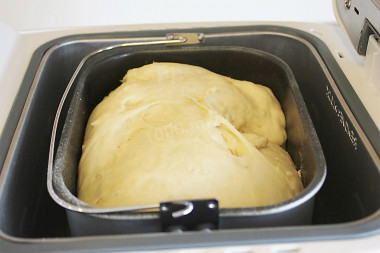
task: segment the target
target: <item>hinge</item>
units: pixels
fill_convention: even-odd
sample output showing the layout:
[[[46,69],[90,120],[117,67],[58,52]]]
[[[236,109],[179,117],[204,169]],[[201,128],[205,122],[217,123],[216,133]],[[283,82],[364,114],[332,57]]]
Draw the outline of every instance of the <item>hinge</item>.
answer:
[[[367,47],[369,42],[369,38],[372,34],[373,35],[374,39],[378,40],[380,39],[380,35],[376,29],[374,27],[369,21],[368,19],[365,19],[358,43],[356,47],[357,52],[361,55],[363,55],[365,56],[367,52]]]
[[[205,39],[205,35],[202,33],[170,33],[166,34],[166,40],[175,40],[180,41],[183,43],[179,43],[167,44],[170,45],[174,45],[193,44],[197,44],[204,41]]]

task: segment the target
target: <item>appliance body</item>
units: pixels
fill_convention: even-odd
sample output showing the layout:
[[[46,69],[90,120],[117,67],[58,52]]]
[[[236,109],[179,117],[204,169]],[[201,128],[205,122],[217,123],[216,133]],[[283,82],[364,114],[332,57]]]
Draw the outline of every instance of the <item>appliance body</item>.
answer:
[[[269,251],[336,250],[372,252],[379,249],[380,234],[379,207],[379,124],[379,99],[377,87],[369,82],[368,73],[365,68],[366,58],[359,55],[340,28],[333,25],[326,25],[302,23],[264,22],[222,23],[215,24],[178,24],[150,26],[122,26],[112,27],[113,33],[109,33],[110,27],[66,29],[62,30],[11,36],[10,40],[18,50],[13,51],[14,58],[24,58],[22,48],[30,54],[34,53],[31,60],[25,58],[17,69],[19,77],[15,77],[15,72],[9,72],[7,80],[14,80],[21,85],[8,119],[2,132],[0,157],[2,165],[0,180],[0,251],[26,251],[35,252],[65,250],[74,251],[179,250],[187,247],[191,251]],[[253,43],[256,48],[270,52],[286,61],[296,73],[296,80],[304,87],[313,87],[310,91],[306,88],[301,88],[324,152],[327,157],[327,178],[325,186],[316,198],[315,215],[311,226],[297,226],[205,232],[133,234],[129,235],[72,237],[69,233],[65,211],[54,203],[48,195],[45,182],[47,166],[48,142],[57,101],[80,59],[96,48],[120,41],[131,41],[152,36],[161,37],[166,32],[203,32],[209,35],[208,41],[212,43],[212,37],[243,33],[247,36],[238,37],[235,42],[252,45],[252,40],[246,40],[248,36],[257,33],[262,34]],[[337,12],[344,10],[350,15],[356,13],[355,6],[359,11],[358,18],[365,13],[354,1],[333,2]],[[275,35],[281,37],[282,43],[271,43],[261,38]],[[49,85],[41,87],[34,81],[44,73]],[[56,59],[44,59],[45,52],[56,47]],[[43,60],[57,63],[42,69],[38,68]],[[337,5],[351,2],[351,8],[338,10]],[[95,37],[102,40],[94,44],[88,43]],[[310,76],[302,73],[305,69],[315,74]],[[288,50],[293,51],[293,56],[287,55]],[[76,57],[67,57],[68,52]],[[26,68],[22,84],[21,78]],[[373,198],[365,196],[370,193]]]
[[[180,247],[220,246],[224,245],[287,241],[288,242],[323,239],[355,238],[370,234],[377,235],[379,226],[379,180],[378,157],[374,140],[375,136],[371,136],[374,125],[370,121],[358,123],[352,115],[361,109],[359,100],[352,100],[346,103],[340,91],[349,92],[349,83],[328,50],[323,41],[308,33],[286,26],[252,26],[208,28],[202,28],[207,43],[221,45],[220,38],[230,37],[228,41],[224,39],[226,45],[250,46],[276,55],[285,61],[291,68],[297,81],[321,143],[326,158],[328,174],[325,185],[317,195],[312,226],[294,226],[223,230],[209,232],[163,233],[135,234],[115,236],[75,237],[70,236],[65,211],[52,201],[46,190],[46,171],[51,129],[57,106],[67,84],[81,59],[96,47],[109,45],[110,43],[140,40],[146,36],[159,36],[169,31],[153,31],[129,33],[71,36],[51,42],[41,47],[37,57],[28,70],[34,72],[32,80],[26,80],[29,96],[24,106],[24,111],[2,171],[1,206],[2,219],[1,224],[3,236],[9,241],[8,247],[23,247],[16,242],[31,242],[37,251],[57,247],[68,249],[83,250],[92,248],[108,250],[120,248],[127,249],[160,249]],[[44,57],[48,49],[57,50],[54,57]],[[36,72],[33,63],[39,65],[43,62],[43,68],[37,68]],[[180,29],[186,32],[194,32],[194,29]],[[302,51],[302,59],[294,52]],[[48,126],[41,128],[42,122],[48,122]],[[350,128],[347,134],[345,126]],[[24,182],[21,188],[19,182]]]

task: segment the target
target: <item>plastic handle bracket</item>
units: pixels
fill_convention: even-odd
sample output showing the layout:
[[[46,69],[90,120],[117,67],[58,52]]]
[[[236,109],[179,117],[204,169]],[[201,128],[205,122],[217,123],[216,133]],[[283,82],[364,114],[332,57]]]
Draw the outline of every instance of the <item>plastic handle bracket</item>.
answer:
[[[200,230],[206,230],[217,229],[219,226],[219,212],[218,201],[215,199],[204,199],[200,200],[188,200],[168,202],[164,202],[160,204],[160,218],[163,229],[163,231],[177,231]]]

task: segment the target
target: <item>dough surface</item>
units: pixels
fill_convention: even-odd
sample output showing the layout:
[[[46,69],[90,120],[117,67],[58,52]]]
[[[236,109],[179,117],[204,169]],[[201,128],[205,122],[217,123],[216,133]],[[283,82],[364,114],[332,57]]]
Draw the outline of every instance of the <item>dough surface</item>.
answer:
[[[156,204],[164,201],[207,198],[218,198],[220,207],[243,207],[269,205],[289,199],[301,191],[303,187],[299,176],[288,154],[280,147],[286,139],[285,118],[280,105],[269,88],[246,81],[235,80],[209,71],[200,67],[175,63],[155,63],[129,70],[123,79],[123,83],[100,102],[93,111],[88,121],[79,165],[78,196],[81,200],[95,207],[111,207]]]

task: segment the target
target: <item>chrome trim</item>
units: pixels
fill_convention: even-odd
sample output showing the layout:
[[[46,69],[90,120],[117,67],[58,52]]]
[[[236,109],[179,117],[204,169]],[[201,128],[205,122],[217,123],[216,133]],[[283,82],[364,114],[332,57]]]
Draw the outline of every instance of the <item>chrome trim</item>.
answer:
[[[172,217],[175,218],[179,218],[185,216],[189,214],[193,211],[194,207],[192,202],[188,201],[174,201],[173,204],[183,205],[184,207],[184,208],[179,210],[172,213]]]

